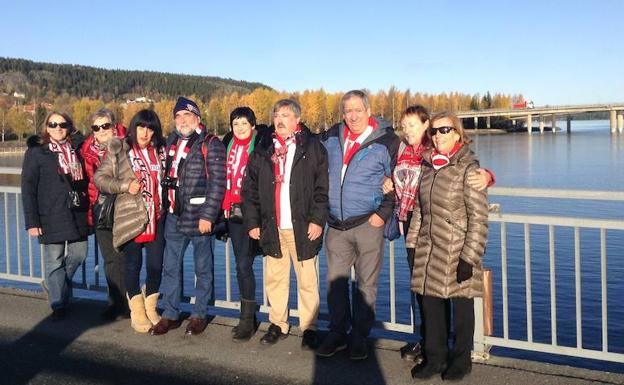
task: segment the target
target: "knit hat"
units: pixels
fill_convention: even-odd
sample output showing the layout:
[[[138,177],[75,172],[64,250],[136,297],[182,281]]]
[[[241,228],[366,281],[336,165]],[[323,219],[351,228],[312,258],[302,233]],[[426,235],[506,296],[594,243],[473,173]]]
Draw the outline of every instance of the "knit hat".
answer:
[[[173,111],[174,119],[176,114],[176,113],[182,110],[187,110],[193,113],[199,117],[201,118],[200,110],[195,102],[189,99],[182,96],[180,96],[177,100],[176,104]]]

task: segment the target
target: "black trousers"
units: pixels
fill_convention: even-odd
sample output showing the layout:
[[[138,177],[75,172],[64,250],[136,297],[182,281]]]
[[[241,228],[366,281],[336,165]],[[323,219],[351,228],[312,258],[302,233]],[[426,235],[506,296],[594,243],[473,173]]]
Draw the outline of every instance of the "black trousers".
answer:
[[[251,300],[256,300],[256,283],[253,268],[253,264],[255,256],[256,242],[249,237],[246,227],[241,223],[228,222],[228,228],[229,234],[234,251],[236,264],[237,279],[239,288],[240,299]]]
[[[104,268],[108,289],[108,293],[109,305],[121,308],[127,308],[127,303],[125,296],[126,291],[125,278],[125,257],[123,252],[119,252],[114,249],[112,241],[112,231],[106,230],[96,230],[96,239],[102,255],[104,263]]]
[[[425,318],[425,326],[426,330],[425,343],[425,353],[427,362],[436,365],[446,362],[461,369],[467,369],[471,367],[471,350],[473,345],[474,323],[474,300],[471,298],[451,298],[451,302],[453,314],[453,325],[455,333],[454,347],[449,357],[448,354],[448,330],[446,326],[446,320],[449,316],[445,299],[425,295],[423,298],[423,310]]]
[[[125,273],[126,281],[126,290],[130,298],[140,293],[140,273],[142,268],[143,254],[143,248],[146,252],[146,295],[150,295],[158,292],[161,283],[164,248],[164,223],[165,215],[158,220],[156,228],[156,237],[153,242],[139,243],[132,241],[125,244],[122,249],[126,257]]]

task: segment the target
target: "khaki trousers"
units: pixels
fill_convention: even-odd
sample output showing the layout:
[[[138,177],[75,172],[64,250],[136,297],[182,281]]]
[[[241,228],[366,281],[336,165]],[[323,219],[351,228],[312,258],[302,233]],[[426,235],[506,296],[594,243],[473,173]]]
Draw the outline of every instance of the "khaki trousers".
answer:
[[[299,319],[299,326],[302,331],[310,329],[315,331],[320,303],[319,286],[316,262],[318,256],[304,261],[298,261],[297,256],[293,229],[283,230],[279,229],[279,238],[282,257],[278,259],[267,255],[265,283],[266,291],[270,306],[269,313],[269,319],[271,323],[278,325],[283,333],[288,333],[289,329],[288,318],[288,304],[290,283],[291,259],[295,271],[297,283],[297,292]]]

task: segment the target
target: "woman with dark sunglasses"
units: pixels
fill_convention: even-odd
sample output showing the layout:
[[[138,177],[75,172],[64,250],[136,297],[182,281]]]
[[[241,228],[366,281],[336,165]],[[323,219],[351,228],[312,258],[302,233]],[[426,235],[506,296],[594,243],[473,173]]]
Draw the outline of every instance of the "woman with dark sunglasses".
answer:
[[[114,114],[109,109],[103,108],[94,113],[90,118],[92,134],[86,139],[80,151],[83,159],[86,173],[88,177],[89,206],[88,221],[89,227],[94,230],[99,248],[103,256],[104,268],[108,289],[108,306],[101,315],[104,320],[113,320],[120,316],[129,317],[129,311],[125,294],[125,260],[123,254],[115,250],[112,243],[112,230],[97,228],[97,217],[104,201],[105,196],[98,191],[93,180],[94,174],[106,156],[106,149],[109,140],[114,137],[121,138],[125,137],[125,126],[116,123]],[[95,212],[96,218],[95,222],[93,216]]]
[[[160,120],[153,110],[141,110],[132,118],[125,141],[113,138],[108,141],[107,156],[94,175],[95,184],[102,193],[116,194],[112,240],[115,249],[123,251],[126,261],[125,279],[126,293],[130,309],[131,326],[136,332],[145,333],[161,319],[156,309],[159,295],[158,291],[161,280],[164,246],[164,223],[165,213],[163,209],[161,183],[164,173],[165,157],[164,142]],[[146,250],[146,274],[145,289],[142,293],[140,286],[140,273],[142,268],[143,250]]]
[[[21,185],[25,225],[30,236],[37,236],[43,247],[43,256],[45,263],[43,287],[47,292],[52,311],[51,318],[57,321],[66,316],[72,292],[72,279],[79,265],[85,260],[87,253],[87,214],[88,208],[87,183],[78,150],[84,139],[79,133],[75,132],[72,120],[67,113],[53,111],[48,114],[43,123],[42,134],[30,137],[27,142],[28,148],[25,154],[22,168]]]
[[[488,230],[488,204],[485,190],[479,191],[468,184],[468,175],[479,168],[478,160],[468,146],[469,142],[460,120],[453,113],[443,112],[432,117],[427,135],[434,147],[422,153],[422,161],[418,200],[415,205],[406,240],[406,247],[414,249],[411,289],[422,296],[422,309],[425,327],[425,361],[412,369],[412,377],[425,380],[441,372],[443,380],[460,380],[471,371],[471,353],[474,329],[474,297],[482,297],[482,267],[481,258],[484,252]],[[448,328],[443,326],[450,317],[447,299],[451,301],[455,338],[453,350],[448,354]]]

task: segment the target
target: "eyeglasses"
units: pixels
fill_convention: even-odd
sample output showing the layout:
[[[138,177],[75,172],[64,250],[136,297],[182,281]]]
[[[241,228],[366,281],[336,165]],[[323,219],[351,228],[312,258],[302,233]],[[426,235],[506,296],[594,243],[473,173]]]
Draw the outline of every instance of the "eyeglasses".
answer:
[[[61,129],[68,129],[70,125],[69,124],[68,122],[59,122],[61,123],[53,122],[48,122],[47,127],[51,129],[56,129],[57,127],[57,126]]]
[[[107,130],[111,128],[112,127],[112,123],[108,122],[110,123],[106,123],[99,125],[92,125],[91,128],[94,132],[98,132],[100,129]]]
[[[435,136],[439,131],[442,134],[447,134],[452,131],[456,129],[455,128],[450,126],[445,126],[441,127],[432,127],[430,130],[431,136]]]

